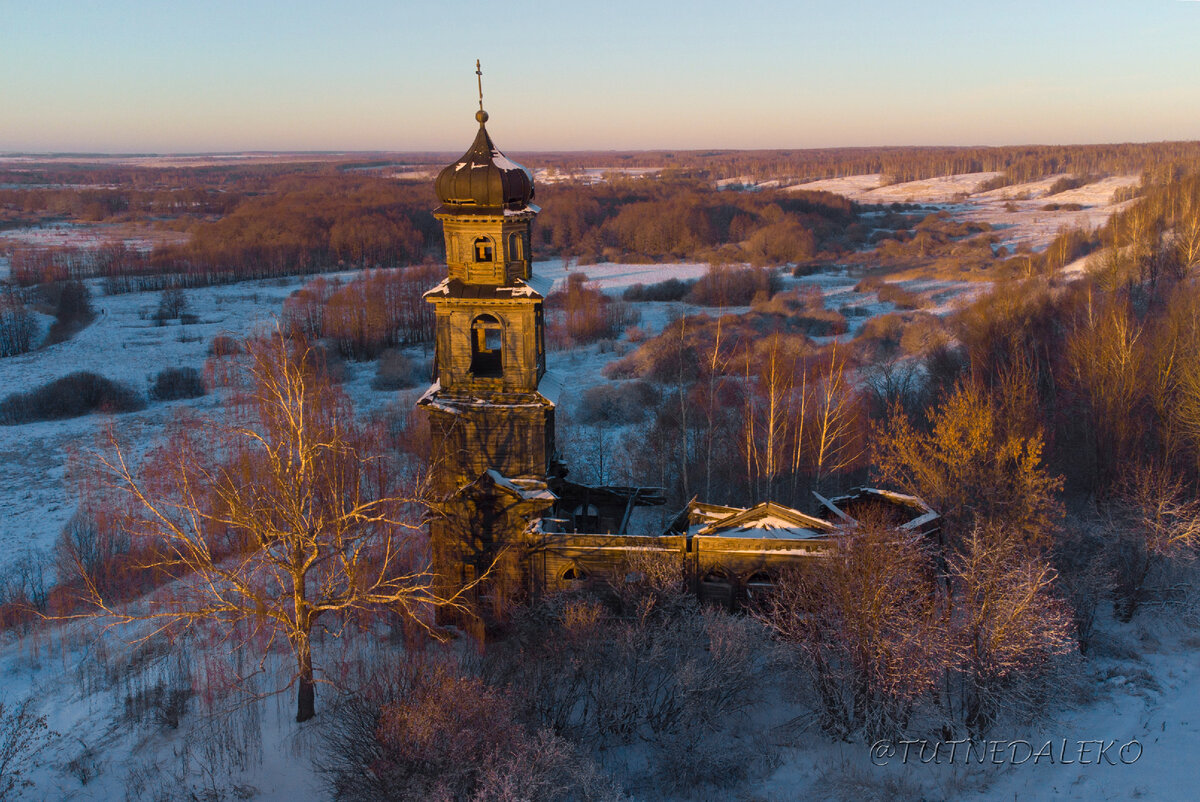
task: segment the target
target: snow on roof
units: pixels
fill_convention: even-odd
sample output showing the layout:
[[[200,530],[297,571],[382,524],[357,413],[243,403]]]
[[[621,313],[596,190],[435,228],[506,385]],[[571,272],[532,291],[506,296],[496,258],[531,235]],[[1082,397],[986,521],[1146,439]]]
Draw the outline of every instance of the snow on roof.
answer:
[[[527,282],[520,279],[516,279],[515,284],[511,289],[511,295],[514,297],[541,297],[541,294]]]
[[[538,388],[539,393],[548,401],[552,404],[557,405],[564,389],[561,377],[554,371],[547,370],[543,375],[539,383]]]
[[[802,513],[794,509],[770,502],[763,502],[749,509],[718,517],[720,511],[714,510],[705,511],[701,514],[712,515],[716,519],[695,531],[695,536],[760,538],[765,539],[809,539],[826,537],[838,528],[828,522]]]
[[[933,511],[920,497],[887,490],[867,487],[862,487],[857,491],[865,494],[876,495],[905,506],[917,508],[927,512]],[[834,500],[837,501],[850,497],[846,496]]]
[[[558,498],[553,492],[549,490],[545,482],[541,480],[520,478],[510,479],[494,469],[488,469],[485,473],[497,486],[525,500],[535,500],[554,501]]]
[[[423,293],[422,297],[441,296],[448,296],[450,287],[450,278],[446,277],[439,284]]]
[[[531,170],[510,160],[498,150],[493,148],[491,152],[493,164],[503,170],[522,170],[532,182],[534,177]]]
[[[430,386],[419,398],[417,402],[419,404],[424,404],[432,402],[437,393],[441,391],[440,379],[434,381]]]
[[[533,273],[525,282],[529,287],[533,288],[536,292],[544,297],[550,294],[552,290],[554,281],[539,273]]]

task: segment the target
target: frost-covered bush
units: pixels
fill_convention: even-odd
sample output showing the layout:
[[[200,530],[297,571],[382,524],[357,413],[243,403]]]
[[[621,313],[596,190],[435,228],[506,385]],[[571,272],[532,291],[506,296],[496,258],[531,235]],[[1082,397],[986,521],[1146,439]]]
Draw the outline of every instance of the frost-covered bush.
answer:
[[[659,393],[652,384],[639,380],[618,383],[602,384],[585,391],[579,409],[579,418],[581,422],[590,424],[602,422],[616,424],[636,423],[643,420],[648,410],[657,405],[659,401]]]
[[[127,385],[107,379],[91,372],[79,371],[58,379],[31,391],[11,394],[0,400],[0,426],[76,417],[97,411],[110,412],[128,412],[144,408],[145,402],[140,395]]]
[[[203,396],[207,391],[203,378],[199,370],[189,367],[181,368],[165,368],[154,377],[150,387],[150,397],[154,400],[163,401],[176,400]]]
[[[422,366],[415,363],[400,351],[393,349],[387,349],[380,355],[376,370],[376,375],[370,385],[377,390],[391,391],[410,388],[417,385],[422,374],[428,372],[422,370]]]
[[[483,675],[493,686],[510,688],[516,714],[527,726],[554,730],[582,747],[607,754],[631,744],[647,744],[649,761],[612,765],[621,781],[680,791],[735,783],[768,763],[773,750],[754,735],[751,710],[764,696],[773,650],[765,629],[752,620],[716,609],[705,609],[684,589],[682,565],[643,563],[618,572],[620,583],[588,593],[566,593],[520,613],[508,638],[494,646],[484,660]]]
[[[0,357],[14,356],[31,350],[37,331],[37,327],[34,317],[15,294],[10,292],[0,296]]]
[[[28,776],[31,768],[31,761],[57,734],[48,729],[46,717],[35,712],[31,698],[15,704],[10,701],[0,700],[0,799],[13,798],[16,793],[33,785]]]
[[[333,798],[341,800],[455,800],[466,799],[551,801],[619,799],[621,795],[571,743],[547,730],[532,731],[515,719],[507,694],[463,673],[451,662],[428,661],[391,666],[380,672],[374,685],[341,699],[328,714],[316,763]]]
[[[650,285],[636,283],[627,288],[623,293],[623,300],[631,302],[657,302],[680,301],[687,295],[695,282],[672,278]]]

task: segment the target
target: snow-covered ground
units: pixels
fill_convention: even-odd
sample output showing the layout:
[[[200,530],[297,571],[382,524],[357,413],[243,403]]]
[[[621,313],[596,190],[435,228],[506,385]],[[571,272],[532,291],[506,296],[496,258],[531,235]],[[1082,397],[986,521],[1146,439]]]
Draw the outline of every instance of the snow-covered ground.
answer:
[[[303,278],[285,279],[185,290],[189,311],[200,318],[196,323],[181,326],[176,320],[159,327],[152,319],[161,294],[154,292],[104,296],[99,280],[91,282],[96,319],[70,340],[0,361],[0,396],[30,390],[79,370],[88,371],[128,384],[144,395],[149,381],[165,367],[191,367],[203,369],[213,337],[223,334],[242,336],[272,325],[286,297],[303,284]],[[124,435],[142,431],[151,438],[178,405],[206,408],[218,402],[211,394],[200,399],[151,404],[146,410],[117,416],[91,415],[72,419],[0,427],[0,570],[28,548],[48,549],[74,511],[74,495],[66,481],[67,462],[71,451],[93,448],[110,419]],[[350,385],[365,388],[370,376]]]
[[[939,764],[919,762],[916,747],[906,765],[897,752],[883,763],[865,743],[837,743],[814,727],[777,726],[780,721],[808,721],[807,710],[785,694],[755,722],[782,751],[776,769],[726,790],[724,798],[781,802],[801,798],[972,800],[1194,800],[1196,775],[1193,757],[1200,745],[1200,645],[1195,617],[1186,608],[1145,610],[1127,625],[1102,615],[1091,652],[1079,667],[1082,677],[1056,705],[1062,705],[1034,726],[1003,720],[988,736],[1001,743],[1001,761],[1017,741],[1039,750],[1049,741],[1054,759],[1025,760],[1018,764],[967,761],[962,750],[950,765],[946,746]],[[10,703],[31,696],[57,736],[27,769],[36,786],[23,798],[65,800],[200,798],[279,800],[321,799],[323,790],[311,759],[323,719],[299,726],[293,721],[294,697],[290,692],[255,701],[233,695],[209,708],[203,698],[210,673],[227,663],[225,655],[194,644],[176,643],[174,653],[129,643],[89,622],[54,623],[20,639],[13,631],[0,636],[0,698]],[[317,643],[317,664],[329,666],[323,650],[335,650],[342,665],[378,666],[404,648],[380,638],[358,636],[348,641],[328,639]],[[140,717],[132,714],[140,694],[159,685],[195,692],[176,728],[161,721],[155,703]],[[256,687],[264,690],[288,676],[287,655],[270,655]],[[327,709],[335,690],[323,684],[318,688],[318,710]],[[1079,757],[1080,742],[1093,742]],[[225,711],[210,718],[205,709]],[[1107,761],[1098,753],[1108,743]]]
[[[1066,707],[1032,727],[1006,721],[988,735],[999,742],[999,763],[966,761],[960,745],[953,765],[949,761],[950,745],[939,747],[939,764],[920,761],[915,744],[905,765],[900,754],[873,760],[867,744],[836,744],[812,730],[811,739],[786,749],[783,763],[761,787],[745,790],[746,797],[780,802],[798,798],[968,800],[1188,800],[1196,798],[1195,755],[1200,748],[1200,640],[1195,633],[1196,620],[1180,623],[1176,611],[1157,611],[1123,625],[1109,618],[1099,625],[1096,649],[1083,665],[1081,693],[1066,701]],[[1032,759],[1024,747],[1013,742],[1027,742],[1035,752],[1053,744],[1053,759]],[[1021,762],[1014,765],[1004,759],[1013,756]],[[1080,759],[1080,742],[1098,742],[1085,745]],[[933,757],[933,744],[928,745],[926,755]]]
[[[47,248],[65,248],[92,249],[111,244],[123,244],[135,250],[148,251],[156,246],[181,243],[186,239],[186,234],[145,224],[121,224],[103,223],[83,224],[59,221],[37,226],[0,231],[0,245],[14,245]]]
[[[887,204],[896,202],[925,204],[947,209],[957,219],[991,223],[1001,238],[1000,244],[1012,251],[1023,244],[1035,251],[1045,248],[1062,230],[1074,228],[1094,229],[1104,224],[1111,215],[1127,207],[1132,201],[1114,202],[1115,193],[1122,189],[1138,185],[1141,177],[1135,175],[1113,176],[1050,196],[1046,195],[1053,183],[1064,176],[1053,176],[1035,181],[983,192],[977,191],[983,183],[1000,174],[993,171],[950,176],[879,186],[880,174],[870,174],[815,181],[789,187],[794,190],[820,190],[838,193],[860,203]],[[1081,209],[1045,209],[1049,205],[1062,205],[1079,204]]]
[[[97,319],[66,342],[0,360],[0,396],[30,390],[79,370],[87,370],[130,385],[144,395],[153,376],[166,367],[204,367],[213,337],[225,334],[240,337],[273,325],[286,298],[306,281],[296,277],[185,290],[188,308],[199,322],[181,326],[176,320],[159,327],[153,319],[161,294],[152,292],[105,296],[99,280],[90,282]],[[75,452],[95,448],[110,421],[122,436],[137,440],[152,439],[178,406],[211,410],[220,402],[211,394],[199,399],[151,404],[143,411],[114,416],[94,414],[72,419],[0,427],[0,571],[30,549],[48,550],[73,514],[76,502],[67,475],[69,456]],[[614,298],[634,283],[651,284],[674,278],[693,281],[707,271],[707,264],[602,264],[571,266],[558,259],[534,264],[535,284],[546,292],[563,285],[570,273],[583,273]],[[869,318],[895,310],[892,304],[880,302],[874,292],[854,292],[858,279],[841,269],[795,278],[787,271],[780,272],[785,288],[818,287],[828,308],[844,313],[851,331],[841,339],[850,339]],[[603,367],[637,347],[623,334],[617,341],[549,353],[548,366],[567,389],[562,401],[570,411],[587,389],[604,382]],[[743,312],[746,308],[704,309],[680,302],[648,302],[634,305],[640,316],[636,325],[647,337],[659,333],[673,319],[699,312],[715,315]],[[371,389],[375,363],[347,363],[344,386],[359,411],[374,410],[398,399],[396,394]],[[900,285],[931,298],[934,312],[945,313],[963,298],[985,289],[981,283],[910,281]],[[413,358],[424,361],[429,355],[417,352]]]

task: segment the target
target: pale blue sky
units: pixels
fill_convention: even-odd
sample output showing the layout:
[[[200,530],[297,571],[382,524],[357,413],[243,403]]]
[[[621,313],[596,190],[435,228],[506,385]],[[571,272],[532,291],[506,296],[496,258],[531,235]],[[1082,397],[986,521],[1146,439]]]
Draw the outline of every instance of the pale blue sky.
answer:
[[[485,100],[493,136],[505,150],[691,148],[791,148],[847,145],[1063,143],[1200,139],[1200,3],[1186,0],[813,0],[660,2],[656,0],[363,2],[179,0],[0,0],[0,151],[186,152],[255,149],[356,150],[463,149],[474,134],[475,58],[483,61]]]

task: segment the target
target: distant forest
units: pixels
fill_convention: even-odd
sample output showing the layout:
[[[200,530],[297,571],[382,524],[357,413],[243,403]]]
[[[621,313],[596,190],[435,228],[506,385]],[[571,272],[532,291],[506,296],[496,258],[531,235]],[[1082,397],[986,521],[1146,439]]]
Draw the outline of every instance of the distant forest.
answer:
[[[27,285],[56,280],[105,276],[111,293],[354,268],[394,267],[442,261],[440,229],[430,213],[436,205],[430,178],[394,178],[393,172],[434,171],[453,157],[445,154],[408,154],[401,160],[383,153],[355,157],[313,155],[312,161],[263,161],[168,168],[111,164],[47,162],[0,170],[0,228],[56,221],[146,226],[176,235],[150,248],[133,248],[119,243],[88,249],[7,246],[14,282]],[[744,192],[717,190],[716,180],[736,176],[787,183],[838,175],[880,173],[882,183],[964,172],[999,171],[991,187],[1065,173],[1079,178],[1139,172],[1156,183],[1180,177],[1186,164],[1200,162],[1200,142],[1073,146],[856,148],[784,151],[587,152],[564,154],[517,154],[528,166],[553,168],[568,175],[585,167],[660,167],[652,177],[631,177],[615,170],[600,182],[541,182],[537,200],[544,208],[534,232],[537,258],[575,258],[581,262],[694,260],[719,264],[773,265],[839,258],[879,233],[859,220],[860,207],[833,193],[775,190]]]

